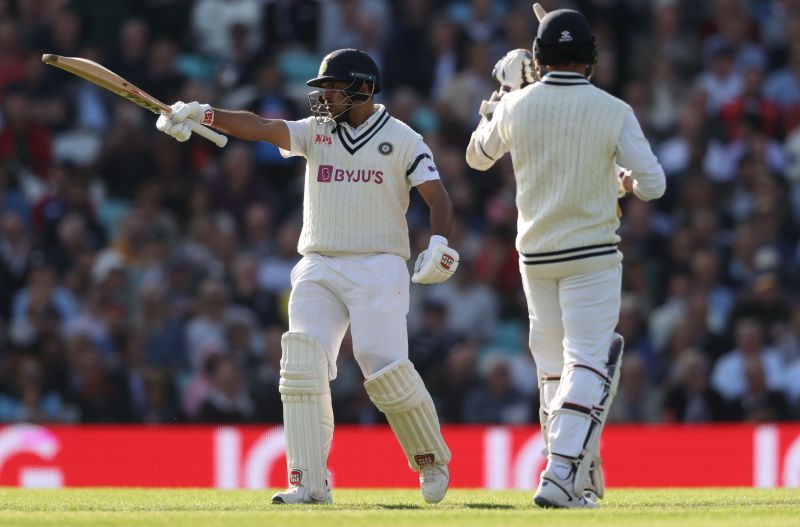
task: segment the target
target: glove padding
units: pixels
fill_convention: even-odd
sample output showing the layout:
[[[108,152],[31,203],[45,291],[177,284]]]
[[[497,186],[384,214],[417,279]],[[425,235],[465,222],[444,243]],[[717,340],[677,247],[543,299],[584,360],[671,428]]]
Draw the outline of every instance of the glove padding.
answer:
[[[432,235],[430,241],[428,248],[419,254],[414,266],[414,273],[411,279],[413,283],[426,284],[432,284],[444,282],[454,274],[458,266],[459,261],[459,257],[458,253],[447,245],[447,239],[442,236],[436,235]]]
[[[172,112],[169,114],[161,114],[157,120],[156,124],[156,128],[161,131],[181,142],[187,141],[191,136],[192,132],[190,127],[186,120],[189,119],[205,125],[209,125],[213,123],[214,112],[210,105],[206,104],[201,104],[195,101],[188,103],[179,101],[171,106]]]
[[[209,104],[201,104],[196,101],[186,103],[179,101],[171,106],[172,112],[169,116],[172,121],[180,122],[190,119],[202,124],[209,126],[213,123],[214,114],[213,110]]]
[[[492,73],[493,77],[497,79],[501,86],[501,90],[505,92],[513,91],[534,83],[533,62],[533,57],[531,51],[524,49],[515,49],[510,51],[495,64]]]
[[[163,114],[157,119],[156,128],[161,131],[181,142],[187,141],[191,136],[192,132],[190,126],[185,121],[179,122],[174,121],[167,115]]]
[[[618,198],[622,198],[632,191],[632,187],[631,170],[621,167],[615,164],[615,171],[617,175],[618,181],[618,188],[617,192]]]

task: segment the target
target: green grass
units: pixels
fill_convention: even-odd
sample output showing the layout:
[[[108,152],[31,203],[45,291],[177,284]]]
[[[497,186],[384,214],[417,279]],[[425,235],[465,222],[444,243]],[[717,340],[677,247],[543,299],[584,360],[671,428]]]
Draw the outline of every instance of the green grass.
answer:
[[[417,490],[335,490],[333,506],[274,506],[269,503],[270,491],[229,491],[182,489],[84,489],[36,490],[0,488],[0,526],[90,526],[261,527],[275,525],[283,527],[362,526],[464,527],[471,526],[505,527],[541,525],[546,527],[567,526],[615,526],[678,527],[717,526],[800,527],[800,492],[796,489],[616,489],[609,491],[599,510],[543,510],[531,506],[531,492],[511,491],[452,490],[442,504],[426,507]]]

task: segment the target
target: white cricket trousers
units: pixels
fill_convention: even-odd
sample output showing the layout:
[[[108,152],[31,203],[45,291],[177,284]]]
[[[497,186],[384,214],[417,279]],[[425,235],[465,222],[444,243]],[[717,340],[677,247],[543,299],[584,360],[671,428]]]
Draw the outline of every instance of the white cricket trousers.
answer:
[[[407,315],[409,307],[409,274],[404,259],[399,256],[385,253],[364,255],[328,256],[312,253],[303,257],[293,269],[291,275],[292,290],[289,301],[289,331],[302,333],[312,336],[322,344],[329,359],[329,379],[334,379],[337,373],[336,364],[340,346],[349,324],[351,329],[354,355],[365,377],[370,375],[394,362],[408,357]]]
[[[530,323],[529,345],[536,364],[539,376],[560,376],[564,367],[577,363],[592,367],[605,372],[610,342],[618,320],[620,307],[622,266],[621,262],[610,269],[553,279],[532,278],[529,274],[529,266],[520,263],[523,286],[527,301]]]

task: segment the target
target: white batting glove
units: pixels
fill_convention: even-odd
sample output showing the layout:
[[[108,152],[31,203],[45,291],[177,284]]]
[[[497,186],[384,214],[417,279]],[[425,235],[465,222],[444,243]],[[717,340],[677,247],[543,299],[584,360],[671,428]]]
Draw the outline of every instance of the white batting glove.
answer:
[[[214,117],[214,112],[212,108],[209,104],[201,104],[196,101],[186,103],[179,101],[171,105],[172,112],[169,116],[171,120],[178,122],[182,122],[188,118],[202,124],[209,126],[213,123]]]
[[[631,174],[631,170],[621,167],[615,164],[615,170],[617,175],[618,181],[618,199],[623,197],[633,190],[633,180]]]
[[[501,91],[508,92],[522,88],[534,82],[533,65],[533,57],[531,51],[524,49],[515,49],[510,51],[495,64],[492,72],[492,76],[497,79],[501,86]]]
[[[192,132],[189,126],[185,121],[179,122],[174,121],[171,117],[164,114],[161,114],[157,120],[156,127],[159,131],[163,132],[181,142],[187,141],[191,136]]]
[[[443,282],[452,276],[458,267],[459,259],[458,253],[447,245],[447,239],[439,235],[431,236],[428,248],[419,254],[414,267],[414,273],[411,279],[413,283],[428,284],[433,284]]]

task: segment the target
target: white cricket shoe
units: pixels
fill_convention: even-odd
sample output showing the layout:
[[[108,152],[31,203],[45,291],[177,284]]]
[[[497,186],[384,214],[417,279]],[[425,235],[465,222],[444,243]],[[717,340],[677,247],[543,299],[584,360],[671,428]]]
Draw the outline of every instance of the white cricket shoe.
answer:
[[[561,477],[558,473],[564,471],[551,468],[551,463],[548,463],[547,469],[542,473],[539,485],[533,499],[534,503],[540,507],[547,508],[597,508],[596,501],[591,501],[585,492],[580,495],[576,495],[573,491],[575,471],[573,467],[565,477]]]
[[[447,465],[431,464],[427,464],[420,467],[420,488],[423,496],[426,502],[432,504],[438,503],[444,498],[449,486],[449,470]]]
[[[276,493],[272,497],[272,504],[332,504],[333,502],[330,488],[326,488],[326,497],[323,499],[317,499],[311,496],[302,485],[296,485],[288,488],[284,491]]]

